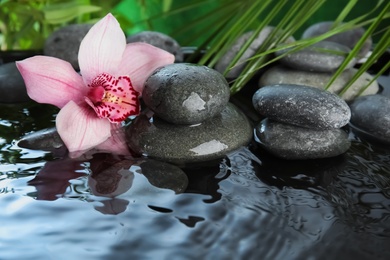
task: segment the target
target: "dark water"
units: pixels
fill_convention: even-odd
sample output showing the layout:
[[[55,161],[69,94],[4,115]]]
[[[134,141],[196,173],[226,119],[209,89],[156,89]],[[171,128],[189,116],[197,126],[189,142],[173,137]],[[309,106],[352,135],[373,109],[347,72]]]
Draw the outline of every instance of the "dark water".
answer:
[[[177,194],[172,190],[153,187],[139,170],[139,166],[133,165],[130,169],[134,179],[131,188],[119,196],[111,198],[94,195],[91,185],[91,162],[56,159],[49,153],[21,149],[13,143],[24,134],[54,125],[54,114],[58,111],[50,106],[31,104],[17,105],[0,105],[0,259],[226,259],[390,259],[390,149],[360,139],[350,132],[352,147],[345,155],[330,159],[303,161],[285,161],[271,157],[253,143],[250,147],[238,150],[220,161],[206,166],[184,169],[189,179],[189,185],[185,193]]]

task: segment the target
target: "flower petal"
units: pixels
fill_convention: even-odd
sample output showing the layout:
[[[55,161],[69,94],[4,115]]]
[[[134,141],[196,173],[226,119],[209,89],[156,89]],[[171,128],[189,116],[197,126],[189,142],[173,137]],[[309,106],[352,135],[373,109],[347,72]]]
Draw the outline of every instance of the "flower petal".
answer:
[[[126,45],[126,38],[117,20],[110,13],[93,26],[81,42],[78,55],[80,70],[86,85],[87,85],[97,76],[102,73],[108,73],[114,75],[121,61]]]
[[[83,106],[79,106],[71,100],[70,102],[61,109],[56,118],[56,127],[59,134],[70,152],[70,158],[72,153],[79,152],[85,152],[91,149],[105,141],[111,136],[111,130],[109,121],[105,119],[101,119],[97,117],[95,111],[87,105]]]
[[[122,155],[132,155],[129,151],[125,136],[125,132],[123,127],[119,124],[111,124],[111,137],[102,143],[96,146],[95,149],[100,152],[113,153],[113,154]]]
[[[139,115],[140,105],[137,92],[133,88],[130,78],[127,76],[120,76],[117,78],[105,73],[103,73],[94,79],[90,85],[88,94],[85,100],[95,111],[100,118],[106,118],[113,123],[118,123],[123,121],[128,117],[132,115]]]
[[[71,100],[78,102],[82,101],[87,90],[80,75],[74,70],[70,63],[57,58],[46,56],[36,56],[20,61],[16,62],[16,65],[24,79],[28,94],[30,98],[40,103],[45,103],[54,105],[61,108],[67,104]]]
[[[130,76],[131,81],[135,90],[142,94],[143,89],[145,81],[150,75],[155,70],[159,67],[173,63],[175,59],[174,55],[166,51],[146,43],[137,42],[137,43],[128,43],[124,52],[122,61],[115,75],[119,76],[122,75],[126,75]]]

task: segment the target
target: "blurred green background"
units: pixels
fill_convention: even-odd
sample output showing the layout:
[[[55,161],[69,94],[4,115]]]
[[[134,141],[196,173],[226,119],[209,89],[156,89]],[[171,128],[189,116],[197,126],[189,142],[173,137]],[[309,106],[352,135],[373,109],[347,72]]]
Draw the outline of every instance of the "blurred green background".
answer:
[[[188,46],[197,46],[202,39],[195,42],[188,42],[188,35],[178,34],[176,32],[189,23],[193,22],[198,17],[224,4],[224,0],[209,0],[205,1],[193,0],[123,0],[115,7],[115,11],[132,21],[131,27],[123,28],[127,34],[132,34],[140,31],[149,30],[153,30],[165,33],[175,38],[181,45]],[[306,21],[299,31],[293,36],[299,39],[306,28],[315,23],[323,21],[330,21],[335,20],[344,7],[351,0],[327,0],[318,12],[307,21]],[[365,14],[372,9],[378,4],[379,0],[365,1],[367,0],[360,0],[345,20],[349,20]],[[204,3],[191,9],[166,16],[160,14],[171,10],[175,10],[188,5],[201,2],[205,2]],[[271,25],[276,25],[281,18],[288,12],[290,7],[294,1],[289,1],[283,11],[279,13],[271,23]],[[374,35],[374,38],[379,39],[380,35]],[[154,18],[149,20],[150,16]],[[386,26],[383,23],[382,27]],[[376,13],[379,13],[379,9]]]
[[[162,32],[173,37],[183,46],[197,46],[208,36],[202,33],[194,39],[197,30],[203,27],[209,28],[214,25],[206,22],[200,23],[191,30],[183,31],[182,29],[195,21],[201,16],[219,9],[233,0],[106,0],[102,1],[96,0],[0,0],[0,45],[2,50],[19,49],[41,49],[45,39],[52,32],[62,26],[74,23],[94,23],[109,12],[113,13],[120,23],[126,34],[132,34],[140,31],[149,30]],[[322,7],[294,34],[295,38],[299,39],[304,29],[316,22],[334,20],[350,1],[358,1],[346,19],[347,20],[363,15],[374,8],[380,2],[389,0],[326,0]],[[280,19],[289,12],[289,7],[297,1],[306,1],[302,0],[287,1],[281,12],[272,19],[271,25],[276,25]],[[236,0],[243,4],[247,4],[254,0]],[[374,41],[380,37],[381,30],[378,35],[374,35]],[[379,28],[387,26],[384,22]],[[275,4],[280,2],[273,0]]]

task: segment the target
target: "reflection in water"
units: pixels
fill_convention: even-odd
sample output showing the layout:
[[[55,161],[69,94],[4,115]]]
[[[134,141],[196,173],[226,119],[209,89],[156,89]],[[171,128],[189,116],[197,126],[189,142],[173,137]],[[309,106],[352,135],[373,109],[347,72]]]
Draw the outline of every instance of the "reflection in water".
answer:
[[[232,153],[222,160],[206,165],[193,166],[182,169],[156,161],[113,157],[106,154],[97,154],[89,161],[76,161],[65,158],[53,160],[43,152],[34,152],[15,148],[11,143],[15,136],[2,136],[7,143],[1,144],[0,185],[0,259],[82,259],[212,259],[352,259],[390,259],[388,247],[390,243],[390,150],[358,139],[351,134],[352,147],[345,155],[334,158],[301,162],[286,161],[272,157],[255,145]],[[31,120],[25,120],[25,124],[33,124]],[[39,129],[49,127],[43,124]]]

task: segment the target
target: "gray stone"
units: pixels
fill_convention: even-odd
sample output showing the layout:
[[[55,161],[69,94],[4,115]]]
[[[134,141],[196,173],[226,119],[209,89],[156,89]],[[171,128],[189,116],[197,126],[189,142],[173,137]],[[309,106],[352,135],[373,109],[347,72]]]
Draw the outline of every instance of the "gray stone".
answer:
[[[350,52],[350,49],[344,45],[339,44],[334,42],[325,41],[321,41],[301,50],[295,52],[287,53],[294,48],[289,48],[278,51],[275,53],[277,56],[281,56],[285,54],[280,60],[281,63],[289,67],[299,70],[309,71],[326,72],[332,72],[338,69],[345,59],[346,55]],[[356,63],[356,59],[354,59],[348,64],[347,68],[353,67]]]
[[[253,128],[244,114],[233,105],[229,103],[223,111],[218,115],[200,124],[191,126],[185,125],[176,125],[168,123],[158,118],[154,117],[151,111],[142,113],[134,122],[127,127],[126,132],[127,139],[130,150],[136,153],[145,155],[151,158],[173,163],[178,164],[195,163],[215,160],[223,157],[228,153],[240,147],[248,144],[252,138]]]
[[[61,59],[70,62],[73,67],[77,70],[79,70],[78,57],[78,53],[80,44],[82,40],[88,32],[92,26],[92,24],[74,24],[66,26],[59,29],[54,32],[46,39],[44,47],[44,55],[60,58]]]
[[[350,142],[348,139],[348,134],[341,129],[337,129],[319,130],[303,128],[266,119],[264,119],[256,128],[256,134],[263,148],[272,154],[278,157],[290,160],[300,160],[333,157],[344,153],[350,148]]]
[[[289,84],[304,85],[324,89],[329,81],[332,77],[333,73],[303,71],[297,70],[283,66],[274,66],[263,74],[260,79],[259,84],[260,87],[269,85],[284,84]],[[359,94],[360,90],[365,89],[360,95],[367,95],[376,94],[379,90],[379,86],[376,80],[371,83],[366,89],[365,87],[373,78],[369,73],[363,73],[340,97],[346,101],[350,101],[356,98]],[[339,94],[356,73],[357,69],[352,68],[344,71],[331,85],[327,90],[332,93]]]
[[[2,65],[0,65],[0,103],[16,103],[29,101],[31,100],[27,94],[26,86],[22,77],[14,62],[10,62]]]
[[[151,31],[144,31],[142,32],[131,35],[130,34],[127,38],[127,43],[138,42],[143,42],[147,43],[171,53],[175,56],[175,62],[183,62],[184,56],[180,46],[176,40],[169,36],[165,34],[159,32]]]
[[[40,150],[53,152],[54,155],[59,156],[66,154],[67,150],[65,145],[59,135],[55,127],[49,128],[41,130],[28,134],[20,139],[17,144],[19,147],[36,150]]]
[[[353,49],[357,43],[362,37],[365,32],[364,28],[356,28],[344,32],[338,33],[325,39],[326,41],[330,41],[345,45],[351,49]],[[333,25],[333,21],[325,21],[327,22],[322,22],[314,24],[305,30],[302,36],[303,39],[318,36],[328,32]],[[360,59],[366,56],[371,49],[372,45],[372,39],[368,38],[360,50],[356,59]]]
[[[281,122],[314,129],[325,129],[338,128],[342,127],[348,123],[350,118],[350,110],[346,102],[336,95],[326,91],[311,87],[299,85],[280,85],[266,86],[256,91],[253,97],[253,105],[258,112],[265,117]]]
[[[367,95],[369,96],[360,97],[355,100],[350,106],[351,110],[351,122],[352,126],[359,129],[378,140],[387,144],[390,144],[390,98],[382,95]]]
[[[140,164],[142,173],[154,187],[169,189],[175,191],[175,193],[183,193],[186,189],[188,185],[188,178],[184,171],[175,165],[170,164],[168,163],[150,159],[148,159]]]
[[[220,113],[226,105],[230,96],[230,90],[226,79],[218,72],[205,66],[201,66],[193,64],[179,63],[165,66],[158,69],[146,80],[142,96],[145,103],[159,117],[169,122],[176,124],[196,124],[201,122]]]
[[[231,69],[226,75],[227,78],[234,78],[238,77],[245,67],[247,63],[244,61],[251,58],[265,41],[275,28],[271,26],[267,26],[262,29],[258,35],[253,41],[237,62],[238,65]],[[222,73],[226,70],[237,54],[253,35],[254,31],[249,31],[240,37],[233,43],[231,47],[221,58],[216,65],[215,69],[221,73]],[[285,42],[294,42],[295,39],[291,37]]]

